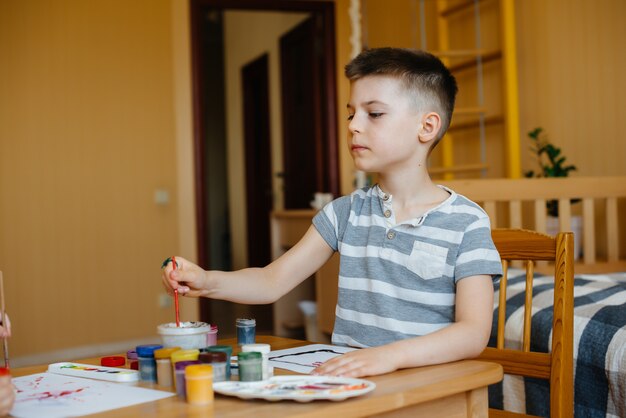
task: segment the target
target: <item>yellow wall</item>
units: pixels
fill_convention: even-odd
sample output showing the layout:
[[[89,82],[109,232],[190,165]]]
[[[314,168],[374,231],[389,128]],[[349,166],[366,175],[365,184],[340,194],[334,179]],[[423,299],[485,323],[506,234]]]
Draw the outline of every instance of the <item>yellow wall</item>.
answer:
[[[626,119],[623,115],[623,103],[626,96],[626,49],[624,45],[626,30],[623,19],[626,14],[626,2],[619,0],[526,0],[517,2],[518,49],[521,127],[523,136],[534,127],[540,126],[544,128],[553,142],[562,148],[569,162],[579,166],[575,176],[626,175],[624,160],[626,154]],[[535,168],[527,151],[528,141],[522,140],[522,154],[526,168]]]
[[[51,0],[31,1],[0,1],[0,132],[0,268],[4,273],[7,311],[11,314],[14,330],[10,344],[12,357],[19,358],[46,351],[155,337],[157,324],[172,320],[173,308],[159,308],[157,301],[162,291],[159,266],[163,258],[184,248],[196,248],[185,239],[179,240],[178,232],[190,228],[189,220],[179,226],[177,178],[185,178],[185,171],[178,168],[177,159],[186,142],[176,137],[190,131],[190,118],[178,113],[177,102],[189,79],[184,63],[174,63],[173,44],[182,38],[173,36],[172,16],[184,16],[186,10],[168,0],[114,1]],[[153,195],[158,188],[170,192],[170,204],[156,206]],[[193,307],[185,312],[190,320],[197,314]],[[177,24],[175,28],[183,33],[189,26]],[[178,51],[175,57],[184,58],[186,53]],[[182,194],[189,199],[189,187]],[[192,207],[193,200],[184,203]]]

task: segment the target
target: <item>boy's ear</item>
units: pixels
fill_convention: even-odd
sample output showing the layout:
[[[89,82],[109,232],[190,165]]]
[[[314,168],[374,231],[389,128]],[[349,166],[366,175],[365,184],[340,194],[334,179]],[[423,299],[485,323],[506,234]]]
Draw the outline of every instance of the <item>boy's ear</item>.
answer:
[[[430,112],[422,116],[419,129],[419,140],[424,143],[430,142],[436,138],[441,128],[441,119],[438,113],[434,112]]]

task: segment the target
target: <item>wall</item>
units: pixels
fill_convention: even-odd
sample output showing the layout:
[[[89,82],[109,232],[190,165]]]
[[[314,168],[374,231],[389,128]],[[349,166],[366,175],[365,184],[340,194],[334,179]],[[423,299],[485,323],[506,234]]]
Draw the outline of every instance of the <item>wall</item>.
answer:
[[[189,164],[181,165],[177,158],[189,159],[191,129],[186,2],[165,0],[109,1],[55,0],[23,1],[13,0],[0,2],[0,92],[0,268],[4,273],[6,307],[11,316],[14,330],[10,343],[13,366],[42,360],[41,353],[60,356],[72,353],[93,353],[96,347],[120,350],[134,343],[156,338],[156,325],[174,319],[172,307],[158,307],[162,290],[159,267],[163,259],[182,250],[193,259],[195,248],[195,226],[187,208],[193,208],[193,197]],[[155,205],[154,194],[158,188],[169,192],[170,200],[167,205]],[[184,306],[184,319],[196,319],[195,302]],[[179,237],[180,232],[191,232],[191,236]]]
[[[523,140],[527,132],[538,126],[543,127],[553,142],[561,147],[569,162],[579,167],[575,175],[583,176],[626,175],[626,165],[623,160],[626,155],[626,120],[622,115],[623,101],[626,96],[626,49],[624,45],[626,30],[623,19],[626,14],[626,2],[619,0],[550,0],[526,0],[517,2],[518,56],[520,80],[520,115]],[[528,141],[522,141],[524,164],[526,168],[536,168],[527,151]]]

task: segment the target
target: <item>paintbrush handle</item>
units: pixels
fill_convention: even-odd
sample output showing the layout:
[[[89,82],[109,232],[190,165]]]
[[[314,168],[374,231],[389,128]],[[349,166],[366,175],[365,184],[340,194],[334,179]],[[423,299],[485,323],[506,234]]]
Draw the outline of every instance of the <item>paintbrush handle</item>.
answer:
[[[177,289],[175,290],[174,291],[175,313],[176,325],[178,327],[180,327],[179,306],[179,294]],[[172,259],[173,269],[176,270],[177,268],[177,263],[175,258],[173,255]]]

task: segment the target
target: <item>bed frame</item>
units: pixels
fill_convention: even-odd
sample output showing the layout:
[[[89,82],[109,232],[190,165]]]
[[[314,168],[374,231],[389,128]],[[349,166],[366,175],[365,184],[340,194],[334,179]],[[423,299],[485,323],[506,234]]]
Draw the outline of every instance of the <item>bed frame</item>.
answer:
[[[626,257],[624,249],[626,238],[626,231],[620,231],[620,216],[622,220],[621,228],[625,230],[626,208],[626,176],[621,177],[588,177],[509,179],[477,179],[442,181],[438,182],[480,204],[490,216],[492,228],[523,228],[546,233],[547,219],[546,202],[556,199],[559,203],[559,214],[558,219],[560,232],[569,231],[573,214],[582,216],[583,256],[575,265],[575,273],[595,273],[621,271],[626,270]]]

